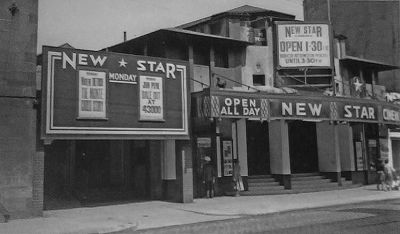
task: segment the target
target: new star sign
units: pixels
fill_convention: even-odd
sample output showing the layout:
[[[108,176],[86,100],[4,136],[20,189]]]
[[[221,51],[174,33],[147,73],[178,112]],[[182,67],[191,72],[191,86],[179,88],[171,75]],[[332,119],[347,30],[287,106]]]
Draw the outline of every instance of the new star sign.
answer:
[[[43,93],[42,138],[60,139],[73,136],[83,138],[95,135],[119,135],[126,138],[141,138],[145,136],[162,139],[169,137],[188,139],[188,109],[187,62],[183,61],[115,53],[81,50],[51,47],[43,47],[42,87]]]

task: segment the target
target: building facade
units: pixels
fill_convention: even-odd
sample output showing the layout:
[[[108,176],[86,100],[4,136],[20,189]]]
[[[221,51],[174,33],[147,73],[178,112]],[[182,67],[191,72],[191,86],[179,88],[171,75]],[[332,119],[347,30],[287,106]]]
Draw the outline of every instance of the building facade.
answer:
[[[334,34],[328,22],[295,22],[293,16],[249,6],[244,6],[174,28],[160,30],[108,48],[112,51],[182,59],[189,61],[192,77],[192,140],[195,196],[204,196],[202,172],[206,155],[211,158],[218,176],[217,194],[230,194],[232,190],[232,176],[233,160],[238,159],[245,184],[246,194],[262,194],[311,191],[316,188],[308,179],[323,179],[317,183],[319,187],[329,189],[374,182],[374,164],[387,156],[388,129],[397,125],[398,106],[385,102],[385,88],[381,83],[378,72],[394,70],[396,66],[362,58],[346,55],[346,36]],[[328,179],[333,183],[322,183]]]
[[[191,154],[189,138],[188,81],[187,62],[168,59],[104,52],[88,51],[62,47],[43,47],[42,78],[42,88],[41,137],[44,142],[45,165],[44,172],[44,209],[51,209],[87,205],[102,204],[118,201],[133,201],[162,199],[180,202],[192,202],[191,169]]]
[[[395,65],[346,54],[346,35],[337,34],[328,21],[314,22],[297,22],[294,16],[247,5],[173,28],[162,29],[98,51],[79,50],[69,47],[44,47],[41,58],[41,85],[35,85],[35,52],[37,20],[37,2],[24,3],[16,1],[16,5],[9,2],[3,8],[5,33],[0,36],[3,45],[1,81],[7,84],[0,89],[0,99],[8,111],[1,115],[3,122],[1,157],[0,204],[14,218],[41,214],[42,210],[101,204],[120,201],[164,200],[186,202],[205,195],[203,171],[206,157],[210,157],[217,176],[216,195],[229,195],[233,193],[232,179],[233,161],[238,159],[247,195],[300,192],[343,188],[374,182],[374,165],[380,160],[388,158],[396,169],[400,167],[398,156],[389,152],[394,143],[388,139],[400,123],[400,107],[386,100],[386,88],[380,77],[381,72],[399,69]],[[19,34],[25,39],[10,45]]]
[[[0,83],[1,120],[0,133],[0,213],[12,218],[27,217],[41,214],[43,197],[41,192],[43,187],[43,154],[37,153],[38,147],[36,132],[37,107],[35,82],[36,72],[36,55],[38,11],[38,0],[20,1],[5,0],[0,2]]]

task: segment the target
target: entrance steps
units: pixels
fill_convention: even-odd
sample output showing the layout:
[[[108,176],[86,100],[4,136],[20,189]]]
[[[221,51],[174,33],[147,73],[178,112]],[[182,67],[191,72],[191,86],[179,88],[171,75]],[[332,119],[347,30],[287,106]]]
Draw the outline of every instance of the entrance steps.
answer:
[[[341,178],[342,186],[339,186],[337,182],[332,182],[332,180],[318,173],[303,173],[299,174],[292,174],[291,179],[291,184],[292,188],[290,193],[299,193],[314,192],[323,191],[336,190],[352,188],[362,186],[360,185],[354,184],[353,185],[351,181],[347,181],[343,178]]]
[[[245,196],[264,195],[281,194],[285,191],[284,187],[279,184],[271,175],[261,175],[257,176],[249,176],[248,179],[248,191],[244,191],[240,192],[240,194]]]
[[[277,182],[271,175],[257,176],[248,176],[248,191],[244,191],[239,194],[246,196],[263,195],[281,194],[302,193],[323,191],[336,190],[347,189],[362,186],[358,184],[352,184],[352,181],[347,181],[342,177],[342,186],[339,186],[337,182],[332,182],[332,180],[324,176],[319,173],[303,173],[299,174],[291,174],[291,189],[286,189]]]

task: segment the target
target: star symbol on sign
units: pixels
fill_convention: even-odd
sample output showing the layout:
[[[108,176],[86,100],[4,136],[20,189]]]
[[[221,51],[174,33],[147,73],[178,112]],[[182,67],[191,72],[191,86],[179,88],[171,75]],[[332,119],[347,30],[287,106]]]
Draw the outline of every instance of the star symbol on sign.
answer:
[[[353,83],[355,87],[355,91],[361,91],[361,86],[364,84],[360,83],[359,79],[355,79],[355,82]]]
[[[120,64],[120,67],[125,67],[126,68],[127,63],[122,57],[120,61],[117,62]]]

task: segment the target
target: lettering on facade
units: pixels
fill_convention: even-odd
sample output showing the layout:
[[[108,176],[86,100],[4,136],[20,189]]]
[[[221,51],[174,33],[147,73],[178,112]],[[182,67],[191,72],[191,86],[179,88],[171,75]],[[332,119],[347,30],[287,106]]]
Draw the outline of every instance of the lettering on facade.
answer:
[[[395,110],[384,108],[383,109],[382,113],[383,115],[383,119],[386,121],[400,121],[400,112]]]
[[[175,64],[170,63],[166,63],[164,66],[162,62],[150,61],[142,60],[138,60],[137,63],[137,70],[140,71],[155,72],[162,73],[166,74],[166,78],[169,78],[176,79],[175,73],[176,69],[176,68]]]
[[[356,105],[344,105],[344,118],[350,118],[361,119],[374,120],[376,119],[375,110],[375,108],[373,107],[364,106]]]
[[[322,105],[321,103],[316,104],[314,103],[299,103],[301,102],[294,103],[282,102],[281,107],[281,112],[282,116],[309,116],[318,117],[321,115]]]
[[[71,66],[75,71],[76,69],[76,65],[85,66],[102,67],[107,59],[107,56],[99,56],[101,55],[95,56],[90,54],[78,53],[72,53],[68,56],[66,52],[62,52],[62,68],[66,70],[67,64]]]
[[[111,73],[110,71],[109,76],[109,82],[122,83],[126,83],[137,84],[137,75],[133,74],[115,73]]]
[[[259,116],[260,114],[260,108],[258,104],[256,99],[248,98],[224,98],[221,107],[220,114],[222,115],[237,116]]]
[[[174,63],[170,63],[166,62],[149,60],[137,60],[134,64],[121,58],[115,65],[120,64],[115,67],[124,68],[132,68],[136,71],[145,72],[159,73],[164,74],[166,78],[176,79],[177,67]],[[69,66],[75,70],[77,69],[77,66],[85,66],[98,67],[100,68],[104,66],[109,56],[101,55],[96,55],[84,53],[69,52],[63,52],[59,53],[62,63],[62,68],[65,69]],[[120,73],[110,73],[110,82],[120,82],[124,81],[130,83],[137,83],[137,75],[122,72]]]

